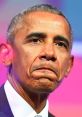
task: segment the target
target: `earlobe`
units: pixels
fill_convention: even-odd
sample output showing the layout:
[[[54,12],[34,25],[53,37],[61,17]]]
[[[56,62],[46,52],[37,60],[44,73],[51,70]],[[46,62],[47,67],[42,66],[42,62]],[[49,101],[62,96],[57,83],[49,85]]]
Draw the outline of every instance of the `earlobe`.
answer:
[[[11,64],[13,57],[13,51],[10,45],[5,43],[1,43],[3,44],[0,44],[0,63],[2,63],[7,66]]]
[[[65,77],[67,77],[71,70],[73,66],[74,60],[74,56],[71,56],[69,60],[67,69],[65,75]]]

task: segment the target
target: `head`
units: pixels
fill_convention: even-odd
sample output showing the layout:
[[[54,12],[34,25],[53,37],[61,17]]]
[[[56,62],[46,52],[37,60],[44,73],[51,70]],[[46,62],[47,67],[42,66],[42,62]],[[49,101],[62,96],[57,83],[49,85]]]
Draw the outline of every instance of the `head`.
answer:
[[[42,93],[49,93],[53,91],[60,83],[64,77],[67,77],[72,67],[73,61],[73,56],[71,55],[72,41],[72,34],[71,27],[67,19],[62,13],[62,12],[55,8],[49,5],[38,5],[24,11],[13,18],[9,26],[8,30],[7,41],[8,45],[13,51],[13,56],[10,60],[10,62],[6,65],[11,66],[9,73],[12,77],[11,78],[12,81],[14,81],[21,86],[24,90],[33,92]]]

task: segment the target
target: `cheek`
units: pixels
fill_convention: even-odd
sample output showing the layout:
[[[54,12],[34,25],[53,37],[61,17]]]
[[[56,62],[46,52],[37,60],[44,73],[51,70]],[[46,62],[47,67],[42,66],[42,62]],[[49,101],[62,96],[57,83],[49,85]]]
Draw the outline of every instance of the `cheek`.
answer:
[[[40,49],[38,48],[33,48],[29,47],[25,50],[24,51],[23,61],[25,68],[26,68],[28,73],[29,73],[31,68],[34,63],[38,61],[37,58],[38,60],[38,56],[40,52]]]
[[[65,74],[67,70],[68,66],[69,57],[66,55],[62,55],[64,56],[59,57],[58,62],[59,60],[59,79],[61,79],[65,77]]]

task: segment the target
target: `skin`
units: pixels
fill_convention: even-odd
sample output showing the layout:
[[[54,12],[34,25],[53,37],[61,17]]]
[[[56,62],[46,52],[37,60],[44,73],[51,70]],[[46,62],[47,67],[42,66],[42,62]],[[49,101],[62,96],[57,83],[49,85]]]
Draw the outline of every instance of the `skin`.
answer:
[[[13,50],[14,54],[13,60],[11,61],[12,67],[11,72],[9,75],[9,81],[16,91],[33,107],[38,114],[44,107],[46,102],[47,97],[49,94],[51,92],[56,89],[64,77],[67,77],[69,72],[70,72],[72,66],[73,58],[71,54],[71,48],[70,50],[71,40],[71,35],[69,26],[67,22],[63,17],[56,14],[48,13],[49,12],[44,12],[36,11],[38,12],[33,12],[28,15],[24,16],[24,22],[21,28],[16,31],[15,36],[14,42],[11,46]]]

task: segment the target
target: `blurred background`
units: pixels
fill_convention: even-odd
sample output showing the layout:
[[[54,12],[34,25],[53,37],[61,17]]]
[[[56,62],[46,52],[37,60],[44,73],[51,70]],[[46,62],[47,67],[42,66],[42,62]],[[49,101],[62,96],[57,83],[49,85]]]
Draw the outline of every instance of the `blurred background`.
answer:
[[[63,12],[70,22],[72,27],[73,33],[74,42],[73,46],[72,53],[75,57],[74,61],[74,65],[72,70],[68,78],[65,78],[61,85],[54,92],[50,94],[49,99],[49,103],[50,107],[49,109],[52,113],[56,115],[56,117],[82,117],[82,12],[81,14],[82,8],[82,1],[80,0],[77,1],[73,0],[34,0],[36,1],[32,0],[0,0],[0,43],[4,42],[6,39],[6,34],[7,28],[9,24],[10,20],[11,22],[12,17],[19,13],[21,11],[33,5],[43,3],[47,3],[57,7],[61,10],[63,11]],[[7,69],[4,65],[0,64],[0,86],[6,81],[7,75]]]

